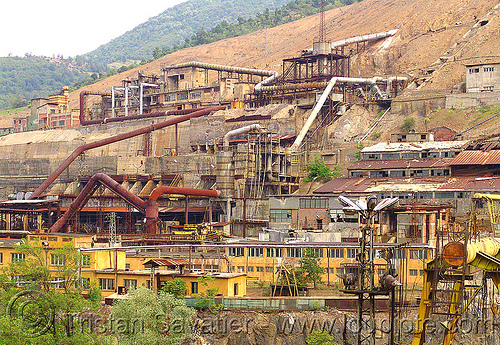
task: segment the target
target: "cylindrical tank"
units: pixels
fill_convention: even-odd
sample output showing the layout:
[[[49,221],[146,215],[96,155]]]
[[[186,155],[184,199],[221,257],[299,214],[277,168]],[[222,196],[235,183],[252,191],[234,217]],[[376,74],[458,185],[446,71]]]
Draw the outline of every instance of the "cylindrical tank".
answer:
[[[234,196],[234,168],[232,163],[233,153],[232,151],[221,151],[217,153],[216,160],[217,169],[216,173],[216,177],[217,189],[221,191],[222,196],[229,197]]]
[[[464,254],[468,257],[466,261],[468,264],[475,260],[478,252],[483,252],[488,254],[492,256],[496,256],[500,250],[500,240],[493,238],[487,238],[481,240],[477,242],[469,243],[466,249],[466,253],[464,253],[464,249],[463,243],[459,242],[451,242],[446,245],[443,250],[443,258],[446,263],[450,266],[455,267],[460,267],[463,263]]]

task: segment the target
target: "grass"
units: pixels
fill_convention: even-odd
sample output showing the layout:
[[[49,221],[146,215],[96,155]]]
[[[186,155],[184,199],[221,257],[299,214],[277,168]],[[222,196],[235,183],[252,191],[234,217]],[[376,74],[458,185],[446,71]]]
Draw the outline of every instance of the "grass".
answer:
[[[28,110],[28,106],[20,108],[8,108],[0,110],[0,119],[5,117],[3,116],[6,115],[15,114],[23,111]]]

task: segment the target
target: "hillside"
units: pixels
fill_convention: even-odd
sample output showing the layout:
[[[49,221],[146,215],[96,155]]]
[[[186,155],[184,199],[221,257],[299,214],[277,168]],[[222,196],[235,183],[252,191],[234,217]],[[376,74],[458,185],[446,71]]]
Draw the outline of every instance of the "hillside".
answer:
[[[239,17],[246,18],[267,9],[272,10],[278,8],[292,0],[251,0],[251,7],[246,0],[190,0],[168,9],[157,16],[151,18],[146,22],[94,50],[84,55],[99,62],[110,63],[118,61],[123,62],[130,60],[148,60],[152,58],[153,49],[157,47],[170,47],[181,44],[202,28],[207,30],[224,21],[233,22]]]
[[[392,38],[368,47],[366,51],[351,59],[351,76],[365,76],[397,74],[408,74],[421,81],[419,89],[423,91],[437,89],[450,88],[461,81],[465,71],[464,63],[480,59],[485,60],[489,56],[500,56],[500,32],[499,13],[496,7],[498,2],[494,0],[475,1],[457,0],[438,0],[430,2],[423,0],[366,0],[348,6],[326,11],[325,18],[327,39],[331,41],[354,36],[378,32],[400,27],[400,31]],[[209,44],[181,50],[139,67],[111,77],[92,85],[86,86],[85,90],[107,91],[114,85],[119,85],[124,78],[137,76],[137,71],[141,70],[147,74],[160,74],[161,66],[194,60],[222,64],[269,69],[280,72],[283,58],[300,55],[302,50],[311,46],[312,42],[318,31],[319,15],[314,15],[278,27],[260,30],[248,35],[223,40]],[[80,89],[70,95],[71,108],[77,108]],[[446,62],[428,68],[446,54],[450,55]],[[488,24],[481,26],[476,26],[487,15]]]

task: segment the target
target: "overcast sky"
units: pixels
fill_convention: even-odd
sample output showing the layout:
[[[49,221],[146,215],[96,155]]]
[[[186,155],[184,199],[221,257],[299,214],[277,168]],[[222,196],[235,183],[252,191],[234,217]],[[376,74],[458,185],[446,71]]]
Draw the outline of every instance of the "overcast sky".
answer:
[[[42,0],[7,0],[0,3],[0,56],[16,55],[21,57],[26,54],[50,56],[61,54],[65,57],[83,54],[91,51],[128,31],[169,8],[187,0],[148,0],[142,1],[120,0],[86,0],[82,1]]]

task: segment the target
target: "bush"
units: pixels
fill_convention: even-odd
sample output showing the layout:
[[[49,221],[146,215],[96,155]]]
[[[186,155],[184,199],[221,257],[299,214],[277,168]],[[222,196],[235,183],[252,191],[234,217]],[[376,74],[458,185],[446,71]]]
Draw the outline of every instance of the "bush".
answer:
[[[177,298],[183,298],[186,294],[187,290],[187,286],[185,281],[183,279],[179,278],[174,278],[173,280],[169,281],[167,281],[162,290],[165,292],[173,295]]]
[[[336,344],[338,343],[334,342],[334,337],[325,331],[314,330],[306,339],[306,341],[307,345],[338,345]]]
[[[412,130],[415,124],[415,119],[410,117],[405,119],[403,124],[401,127],[401,131],[406,133],[410,132],[411,128]]]

